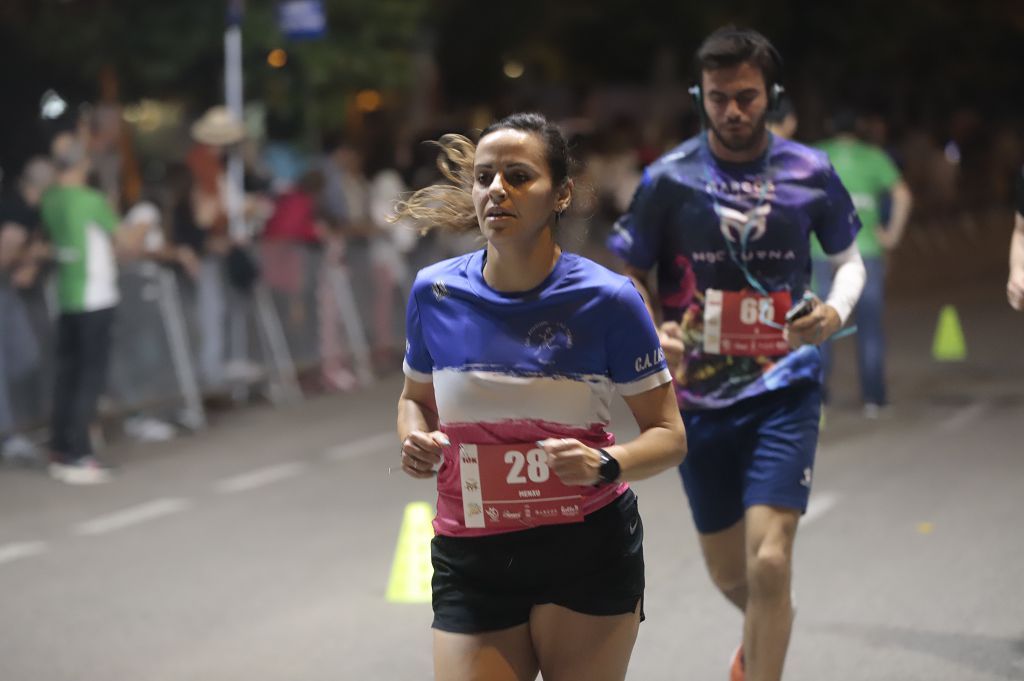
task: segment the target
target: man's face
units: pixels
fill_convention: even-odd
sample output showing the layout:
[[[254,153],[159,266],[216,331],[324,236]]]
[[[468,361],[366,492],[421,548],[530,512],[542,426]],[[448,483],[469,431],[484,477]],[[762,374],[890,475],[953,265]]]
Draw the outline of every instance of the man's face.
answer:
[[[711,132],[723,146],[731,151],[740,152],[755,149],[763,139],[768,101],[764,76],[759,68],[748,61],[735,66],[702,72],[703,104]]]

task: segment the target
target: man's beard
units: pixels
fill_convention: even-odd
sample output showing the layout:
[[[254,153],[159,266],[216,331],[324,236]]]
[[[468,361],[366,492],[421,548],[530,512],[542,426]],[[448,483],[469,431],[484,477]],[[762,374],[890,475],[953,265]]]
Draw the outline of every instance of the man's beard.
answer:
[[[755,149],[762,141],[767,132],[766,127],[766,113],[759,120],[755,121],[752,127],[752,131],[749,136],[738,140],[731,140],[716,128],[714,124],[708,121],[708,125],[712,133],[723,146],[730,151],[737,152],[743,152]]]

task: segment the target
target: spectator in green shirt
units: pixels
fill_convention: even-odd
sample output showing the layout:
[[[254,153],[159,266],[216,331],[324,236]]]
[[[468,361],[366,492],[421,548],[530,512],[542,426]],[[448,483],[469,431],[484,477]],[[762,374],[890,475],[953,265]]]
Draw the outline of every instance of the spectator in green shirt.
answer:
[[[95,458],[90,442],[89,427],[95,417],[97,402],[104,388],[110,352],[114,311],[119,299],[115,250],[115,235],[119,221],[104,195],[86,185],[90,164],[84,144],[71,134],[63,133],[53,143],[53,159],[59,173],[57,183],[44,194],[40,206],[42,221],[52,243],[57,263],[58,300],[60,315],[57,324],[54,404],[51,418],[51,461],[48,472],[56,479],[71,484],[95,484],[109,481],[110,470]]]
[[[850,193],[863,227],[858,233],[856,241],[867,271],[867,281],[855,311],[857,355],[865,417],[877,418],[888,401],[885,377],[885,341],[882,321],[884,305],[885,257],[901,240],[912,207],[912,195],[895,164],[881,148],[863,142],[855,134],[857,117],[853,111],[840,111],[833,119],[834,136],[818,145],[827,154],[844,185]],[[815,279],[819,296],[827,297],[831,275],[829,264],[816,241],[813,245]],[[830,352],[827,344],[822,346],[823,362],[823,384],[827,389],[830,364]],[[892,201],[887,218],[883,219],[882,202]]]

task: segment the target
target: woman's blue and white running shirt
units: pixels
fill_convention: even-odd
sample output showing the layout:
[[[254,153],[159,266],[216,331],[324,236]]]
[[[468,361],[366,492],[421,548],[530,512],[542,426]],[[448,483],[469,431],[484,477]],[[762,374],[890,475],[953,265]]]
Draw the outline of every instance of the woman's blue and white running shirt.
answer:
[[[441,429],[451,440],[438,476],[438,513],[433,525],[439,534],[459,536],[490,534],[489,530],[466,528],[458,456],[459,444],[487,445],[534,442],[548,438],[575,438],[592,447],[607,447],[615,441],[606,428],[610,422],[610,404],[615,390],[626,397],[647,391],[671,381],[655,328],[632,281],[580,256],[563,252],[550,275],[534,290],[507,294],[490,288],[482,275],[487,253],[483,250],[428,266],[417,275],[407,309],[407,347],[403,369],[410,380],[433,383]],[[584,515],[605,506],[628,488],[623,484],[579,489]]]

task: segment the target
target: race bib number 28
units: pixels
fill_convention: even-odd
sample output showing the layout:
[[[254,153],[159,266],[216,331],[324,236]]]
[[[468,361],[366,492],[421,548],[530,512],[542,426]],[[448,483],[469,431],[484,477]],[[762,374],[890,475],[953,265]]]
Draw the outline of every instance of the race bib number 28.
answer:
[[[790,352],[781,328],[785,323],[785,314],[793,302],[789,291],[773,292],[766,296],[750,290],[738,291],[722,291],[709,288],[705,293],[704,326],[704,351],[709,354],[744,356],[779,356]]]
[[[507,529],[577,522],[583,521],[581,497],[577,488],[564,485],[547,465],[547,454],[534,444],[477,445],[461,444],[459,456],[465,526],[469,528]]]

